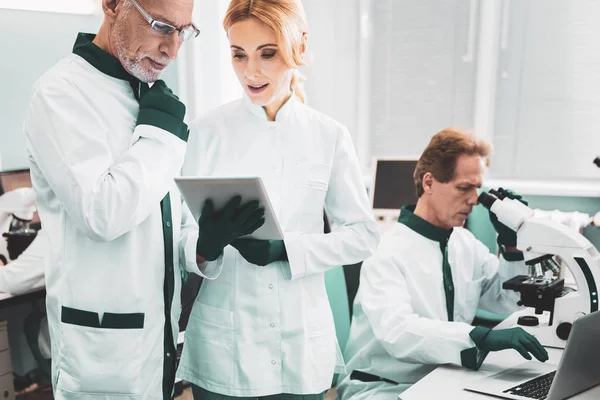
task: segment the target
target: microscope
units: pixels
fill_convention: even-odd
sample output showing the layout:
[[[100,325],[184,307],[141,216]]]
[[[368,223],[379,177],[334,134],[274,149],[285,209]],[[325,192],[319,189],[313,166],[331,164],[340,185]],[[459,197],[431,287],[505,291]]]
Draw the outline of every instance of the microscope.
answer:
[[[528,267],[528,275],[519,275],[503,283],[503,288],[520,293],[519,305],[535,308],[535,315],[542,315],[545,311],[549,312],[549,320],[541,320],[534,316],[523,316],[519,318],[519,325],[532,334],[546,347],[564,348],[574,321],[581,316],[598,311],[600,283],[600,253],[585,237],[572,229],[554,221],[535,217],[533,210],[519,201],[505,196],[502,192],[491,190],[480,194],[478,201],[496,215],[499,221],[517,233],[517,248],[523,252],[525,263]],[[564,280],[558,276],[560,269],[559,263],[567,267],[573,275],[577,289],[566,287]]]
[[[0,258],[5,264],[9,261],[16,259],[29,245],[34,239],[37,234],[36,230],[31,228],[31,221],[34,215],[36,209],[35,204],[35,195],[32,188],[20,188],[7,192],[0,196],[0,231],[6,240],[0,240]]]

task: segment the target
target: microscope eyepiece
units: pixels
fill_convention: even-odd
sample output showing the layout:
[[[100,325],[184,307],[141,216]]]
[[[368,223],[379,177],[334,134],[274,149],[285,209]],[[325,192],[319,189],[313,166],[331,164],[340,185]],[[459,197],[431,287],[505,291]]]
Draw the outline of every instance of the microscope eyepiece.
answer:
[[[501,200],[503,200],[506,196],[504,192],[503,193],[502,188],[501,188],[497,190],[495,189],[491,189],[487,192],[490,194]]]
[[[493,194],[491,194],[492,190],[490,190],[490,193],[485,192],[481,192],[478,198],[479,203],[483,205],[485,208],[490,209],[495,201],[499,199]]]

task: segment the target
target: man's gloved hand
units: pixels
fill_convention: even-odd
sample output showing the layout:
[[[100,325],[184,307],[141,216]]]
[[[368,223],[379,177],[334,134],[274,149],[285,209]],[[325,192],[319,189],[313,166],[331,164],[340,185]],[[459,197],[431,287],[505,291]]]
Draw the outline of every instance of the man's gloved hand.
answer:
[[[283,240],[267,240],[245,239],[237,239],[232,244],[240,253],[244,259],[253,264],[261,266],[264,266],[276,261],[287,261],[287,254]]]
[[[142,96],[139,102],[139,112],[136,125],[151,125],[169,131],[181,139],[187,141],[187,125],[183,122],[186,111],[186,107],[172,91],[167,86],[163,80],[157,80]]]
[[[548,354],[546,350],[535,337],[519,327],[499,330],[491,330],[486,334],[477,337],[477,335],[470,335],[479,349],[487,351],[497,351],[507,349],[516,349],[526,360],[532,360],[531,354],[539,361],[544,362],[548,360]]]
[[[516,233],[511,229],[505,225],[498,221],[496,214],[490,211],[489,214],[491,222],[495,229],[498,234],[498,242],[502,244],[507,247],[515,247],[517,244],[517,237]],[[508,189],[499,188],[498,191],[503,194],[508,198],[517,200],[526,205],[528,205],[528,202],[522,198],[523,197]]]
[[[198,223],[199,227],[199,234],[196,251],[197,255],[208,261],[213,261],[219,257],[226,246],[230,244],[238,237],[252,233],[257,229],[264,224],[264,208],[259,208],[259,201],[251,201],[241,206],[241,196],[234,196],[227,204],[222,211],[215,212],[213,203],[210,199],[206,200]]]

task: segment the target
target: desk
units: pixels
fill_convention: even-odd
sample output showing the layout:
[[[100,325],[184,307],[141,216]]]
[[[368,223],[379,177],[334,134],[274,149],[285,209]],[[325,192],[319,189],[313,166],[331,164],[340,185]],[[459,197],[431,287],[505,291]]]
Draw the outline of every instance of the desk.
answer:
[[[437,400],[441,399],[464,400],[477,400],[494,399],[494,397],[466,391],[462,388],[469,382],[490,375],[515,366],[527,361],[517,352],[513,349],[490,353],[479,371],[468,370],[457,366],[440,366],[399,396],[400,400]],[[600,399],[600,386],[597,386],[570,398],[574,400],[595,400]],[[513,325],[520,314],[532,314],[531,309],[514,314],[498,325],[498,329],[507,328]],[[558,366],[563,350],[559,349],[547,348],[549,355],[549,362]]]
[[[15,295],[3,292],[0,292],[0,309],[1,309],[24,303],[28,303],[44,298],[46,295],[46,291],[44,286],[41,286],[25,293]]]

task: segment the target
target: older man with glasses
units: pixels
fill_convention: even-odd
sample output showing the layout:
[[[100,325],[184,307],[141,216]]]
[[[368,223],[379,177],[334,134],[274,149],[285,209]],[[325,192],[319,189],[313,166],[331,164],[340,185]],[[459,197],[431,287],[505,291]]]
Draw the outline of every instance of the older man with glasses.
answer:
[[[45,267],[48,318],[52,344],[52,381],[55,399],[170,399],[173,393],[180,308],[181,267],[210,279],[218,275],[221,265],[207,264],[195,254],[199,229],[182,203],[173,182],[182,167],[188,132],[184,119],[186,108],[159,77],[163,69],[175,59],[183,42],[198,36],[199,32],[192,22],[193,0],[102,0],[104,20],[97,35],[79,34],[71,54],[45,73],[34,86],[29,112],[24,127],[38,209],[49,243]],[[235,226],[247,229],[242,221]]]

